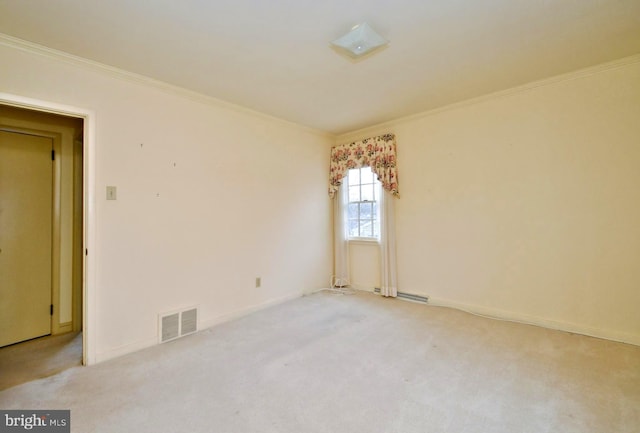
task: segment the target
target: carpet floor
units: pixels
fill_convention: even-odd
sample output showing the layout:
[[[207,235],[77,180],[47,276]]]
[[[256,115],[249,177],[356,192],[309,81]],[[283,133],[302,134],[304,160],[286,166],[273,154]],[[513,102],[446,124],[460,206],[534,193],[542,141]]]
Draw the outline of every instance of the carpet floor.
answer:
[[[0,348],[0,391],[23,383],[50,376],[65,370],[82,364],[82,334],[77,332],[72,332],[59,335],[43,337],[17,344]]]
[[[450,309],[384,298],[371,294],[339,295],[321,291],[197,333],[197,334],[90,367],[74,367],[54,375],[0,391],[0,409],[70,409],[72,432],[236,432],[419,433],[438,432],[465,433],[640,433],[640,347],[514,323],[493,320]]]

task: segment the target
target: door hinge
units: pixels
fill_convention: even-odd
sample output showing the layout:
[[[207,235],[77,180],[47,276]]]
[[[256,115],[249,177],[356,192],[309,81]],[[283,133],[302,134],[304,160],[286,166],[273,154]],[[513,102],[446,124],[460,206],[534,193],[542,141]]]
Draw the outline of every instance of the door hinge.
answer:
[[[88,256],[88,249],[85,249],[85,256]]]
[[[50,315],[53,316],[54,309],[54,305],[52,303],[50,306]]]
[[[55,159],[55,150],[52,149],[51,152],[51,158],[53,162]]]

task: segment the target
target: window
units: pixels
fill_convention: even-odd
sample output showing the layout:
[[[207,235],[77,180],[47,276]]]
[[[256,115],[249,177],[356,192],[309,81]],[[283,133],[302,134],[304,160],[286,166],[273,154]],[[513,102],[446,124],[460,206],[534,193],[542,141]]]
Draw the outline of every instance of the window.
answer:
[[[379,228],[378,195],[380,192],[380,183],[375,175],[371,170],[369,166],[356,169],[352,169],[348,171],[347,179],[348,181],[348,231],[350,239],[356,239],[360,238],[371,239],[375,239],[379,237]]]

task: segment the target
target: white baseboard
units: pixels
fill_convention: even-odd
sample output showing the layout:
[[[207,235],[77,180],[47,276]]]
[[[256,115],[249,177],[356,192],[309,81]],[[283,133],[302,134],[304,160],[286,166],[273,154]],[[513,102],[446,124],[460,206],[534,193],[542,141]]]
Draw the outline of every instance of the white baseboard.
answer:
[[[375,293],[375,288],[373,287],[367,286],[363,286],[357,285],[353,287],[354,289],[359,291],[371,293]]]
[[[538,326],[546,328],[568,332],[625,343],[636,345],[640,346],[640,335],[612,330],[603,329],[567,322],[544,318],[515,312],[476,305],[462,303],[446,299],[429,297],[429,305],[447,307],[491,318]]]
[[[96,353],[95,360],[92,364],[93,365],[122,356],[139,351],[158,344],[158,340],[157,336],[154,338],[136,342],[114,348],[100,353]]]
[[[67,322],[63,323],[59,323],[56,332],[52,334],[61,334],[73,331],[72,322]]]
[[[277,298],[230,312],[207,320],[200,323],[201,327],[199,331],[215,326],[222,323],[236,319],[261,310],[304,296],[304,293],[294,293]]]
[[[312,294],[324,291],[339,291],[343,290],[350,291],[348,290],[355,291],[369,293],[375,293],[375,289],[361,286],[354,286],[350,285],[344,288],[335,287],[337,288],[331,288],[329,287],[317,289],[310,292],[307,294]]]
[[[199,332],[225,322],[233,320],[264,309],[279,304],[301,297],[305,293],[294,293],[236,310],[216,317],[199,322]],[[158,345],[158,336],[156,334],[151,338],[121,346],[96,354],[95,360],[95,364],[142,350],[152,346]]]

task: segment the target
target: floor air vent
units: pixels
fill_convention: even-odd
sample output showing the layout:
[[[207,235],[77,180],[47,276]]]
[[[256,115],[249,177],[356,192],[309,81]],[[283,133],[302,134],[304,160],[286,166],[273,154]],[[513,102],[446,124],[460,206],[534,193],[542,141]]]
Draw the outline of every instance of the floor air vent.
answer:
[[[402,298],[417,302],[426,303],[428,303],[428,297],[424,296],[406,293],[402,292],[398,292],[397,295],[398,298]],[[374,288],[374,292],[376,293],[380,293],[381,292],[380,288]]]
[[[159,333],[160,343],[163,343],[193,333],[197,331],[197,307],[184,310],[161,314],[159,317]]]

